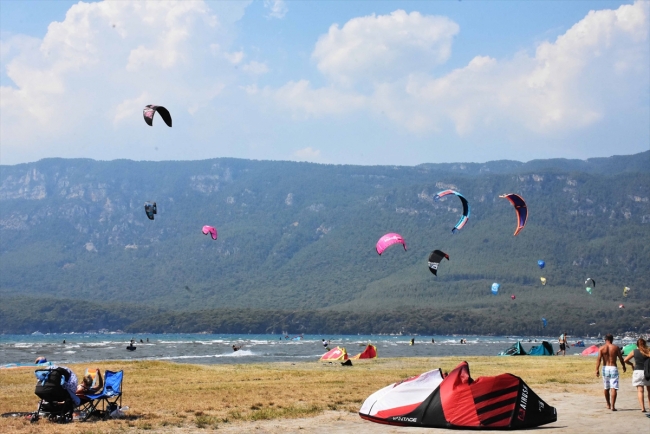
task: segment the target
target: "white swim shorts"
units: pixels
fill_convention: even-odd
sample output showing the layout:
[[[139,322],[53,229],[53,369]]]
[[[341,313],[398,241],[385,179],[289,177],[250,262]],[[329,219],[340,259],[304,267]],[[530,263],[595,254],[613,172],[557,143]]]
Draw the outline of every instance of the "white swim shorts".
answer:
[[[618,390],[619,388],[618,381],[619,383],[619,373],[617,367],[611,366],[604,366],[602,370],[602,375],[604,387],[605,390],[614,389]]]

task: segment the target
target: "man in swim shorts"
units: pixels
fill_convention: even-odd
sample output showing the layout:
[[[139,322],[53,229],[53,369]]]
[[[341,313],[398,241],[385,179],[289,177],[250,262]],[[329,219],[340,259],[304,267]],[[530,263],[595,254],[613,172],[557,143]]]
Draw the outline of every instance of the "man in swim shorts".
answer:
[[[607,404],[607,408],[616,411],[615,404],[617,396],[619,377],[617,363],[617,359],[620,360],[624,372],[626,372],[626,367],[619,347],[613,344],[613,335],[608,333],[605,337],[605,345],[600,348],[598,358],[596,369],[596,377],[600,375],[601,360],[603,364],[602,376],[603,380],[605,397]],[[611,404],[610,401],[610,389],[611,391]]]

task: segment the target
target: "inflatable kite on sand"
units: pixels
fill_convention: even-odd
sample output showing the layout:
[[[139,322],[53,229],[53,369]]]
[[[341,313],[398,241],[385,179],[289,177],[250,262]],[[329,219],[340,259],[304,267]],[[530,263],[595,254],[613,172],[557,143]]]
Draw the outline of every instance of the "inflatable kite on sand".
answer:
[[[344,361],[348,360],[348,355],[346,349],[338,346],[325,353],[322,357],[321,355],[320,361]]]
[[[377,358],[377,350],[376,346],[369,344],[368,344],[364,350],[360,353],[350,358],[353,360],[366,359],[372,359]]]
[[[366,399],[359,412],[361,418],[374,422],[391,425],[435,428],[507,430],[532,428],[557,421],[557,410],[539,398],[521,378],[507,373],[492,377],[481,377],[475,380],[471,378],[467,362],[462,362],[445,378],[439,368],[388,386],[376,392]]]

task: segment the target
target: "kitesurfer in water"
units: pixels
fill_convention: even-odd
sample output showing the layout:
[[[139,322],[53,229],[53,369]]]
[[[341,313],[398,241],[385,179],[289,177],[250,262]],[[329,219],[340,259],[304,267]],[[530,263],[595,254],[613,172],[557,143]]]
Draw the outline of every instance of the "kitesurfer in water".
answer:
[[[617,394],[619,378],[619,374],[616,360],[620,360],[623,368],[623,372],[626,372],[626,366],[619,347],[613,344],[613,335],[608,333],[605,337],[605,345],[600,348],[596,368],[596,376],[600,377],[600,371],[601,361],[603,364],[602,373],[604,388],[604,393],[607,404],[607,408],[617,412],[615,405]],[[610,400],[610,392],[611,394],[611,403]]]
[[[436,339],[432,338],[431,343],[434,344],[435,344],[435,340]]]
[[[239,350],[244,346],[242,345],[234,345],[233,343],[232,348],[234,352],[235,350],[235,352]]]
[[[559,355],[560,352],[562,352],[564,357],[566,354],[566,347],[568,335],[567,336],[566,330],[564,333],[560,335],[558,342],[559,342],[559,349],[556,355]]]
[[[322,344],[325,350],[326,349],[328,351],[330,350],[329,345],[330,345],[330,341],[328,340],[322,339]]]
[[[410,343],[410,344],[412,347],[415,343],[415,339],[413,338],[411,338]]]

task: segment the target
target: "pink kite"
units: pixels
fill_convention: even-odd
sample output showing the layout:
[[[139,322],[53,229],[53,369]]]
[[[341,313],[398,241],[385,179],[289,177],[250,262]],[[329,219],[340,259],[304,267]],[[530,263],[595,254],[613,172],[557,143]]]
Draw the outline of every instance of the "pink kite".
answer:
[[[376,252],[380,255],[389,247],[394,244],[399,243],[403,245],[405,252],[407,249],[405,242],[402,236],[396,233],[388,233],[379,239],[376,245]]]
[[[202,231],[203,234],[206,235],[210,234],[213,240],[217,240],[217,231],[214,227],[205,225],[207,226],[203,226]]]
[[[589,347],[582,351],[581,355],[584,356],[594,356],[598,355],[599,351],[599,347],[595,345],[593,345]]]
[[[516,299],[516,296],[515,295],[511,295],[511,299],[514,300]]]

